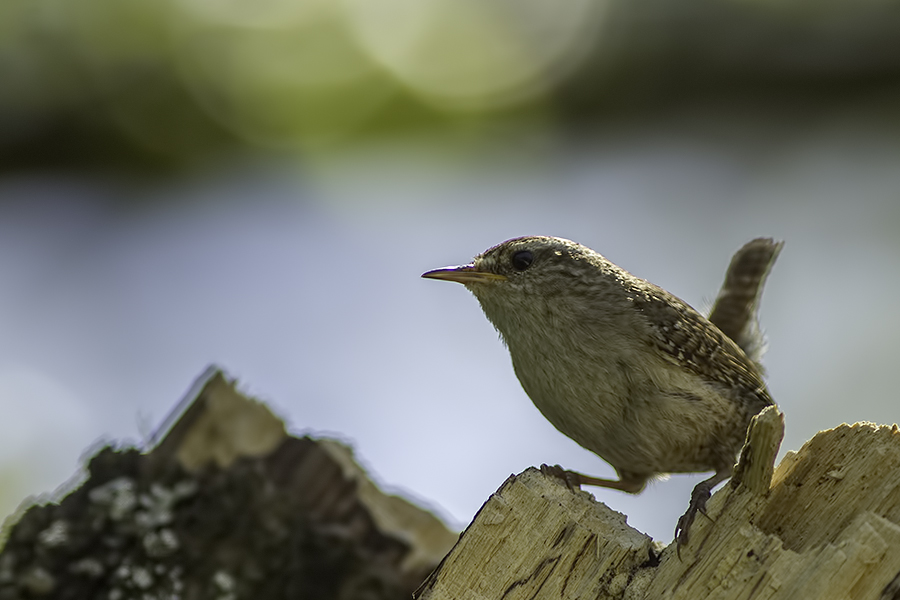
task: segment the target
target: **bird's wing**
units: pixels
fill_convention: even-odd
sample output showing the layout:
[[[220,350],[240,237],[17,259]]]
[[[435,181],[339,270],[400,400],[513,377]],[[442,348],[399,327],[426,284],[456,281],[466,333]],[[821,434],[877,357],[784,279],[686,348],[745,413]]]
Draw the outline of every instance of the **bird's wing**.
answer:
[[[730,388],[738,388],[758,397],[763,405],[774,404],[755,365],[737,345],[713,324],[686,303],[661,288],[642,280],[634,280],[630,286],[629,297],[634,308],[646,317],[645,321],[651,333],[652,342],[670,361],[710,382],[718,383]]]

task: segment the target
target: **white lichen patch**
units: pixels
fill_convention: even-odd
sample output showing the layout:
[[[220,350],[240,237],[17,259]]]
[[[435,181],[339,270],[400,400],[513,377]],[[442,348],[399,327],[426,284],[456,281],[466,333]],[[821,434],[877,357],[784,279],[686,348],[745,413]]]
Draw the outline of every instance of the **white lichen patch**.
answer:
[[[159,530],[147,532],[142,539],[142,543],[145,551],[150,558],[157,558],[167,556],[177,551],[179,547],[179,543],[174,531],[168,528],[163,528]]]
[[[141,566],[135,566],[131,572],[131,581],[136,588],[143,590],[147,590],[152,586],[154,581],[153,576],[149,569]]]
[[[181,481],[170,489],[156,483],[152,484],[149,493],[141,494],[139,500],[141,508],[135,516],[135,521],[139,528],[146,530],[164,526],[170,524],[173,518],[172,509],[177,502],[196,493],[197,489],[196,481]]]
[[[234,600],[237,598],[236,593],[236,580],[232,575],[223,570],[218,570],[212,575],[212,581],[221,593],[217,596],[217,600]]]
[[[58,547],[66,544],[69,540],[69,528],[67,523],[62,518],[54,521],[45,529],[37,534],[38,543],[47,547]]]
[[[214,584],[223,592],[231,592],[235,590],[236,583],[232,575],[223,570],[219,570],[214,573],[212,579]]]
[[[108,512],[111,519],[118,521],[131,514],[137,504],[134,479],[126,477],[120,477],[93,489],[87,494],[92,502],[108,507]]]
[[[92,558],[85,558],[71,564],[68,569],[72,574],[84,575],[93,579],[99,578],[103,575],[105,570],[102,564],[99,560]]]

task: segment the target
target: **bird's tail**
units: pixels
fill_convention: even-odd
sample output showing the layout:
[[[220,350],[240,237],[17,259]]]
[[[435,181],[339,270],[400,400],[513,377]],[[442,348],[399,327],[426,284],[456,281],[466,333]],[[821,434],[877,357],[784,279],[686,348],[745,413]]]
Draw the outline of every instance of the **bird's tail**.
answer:
[[[737,344],[756,365],[762,370],[761,360],[766,348],[765,338],[758,323],[758,311],[759,303],[767,277],[784,244],[784,241],[776,241],[770,238],[757,238],[747,243],[735,253],[727,271],[725,279],[710,313],[709,320]]]

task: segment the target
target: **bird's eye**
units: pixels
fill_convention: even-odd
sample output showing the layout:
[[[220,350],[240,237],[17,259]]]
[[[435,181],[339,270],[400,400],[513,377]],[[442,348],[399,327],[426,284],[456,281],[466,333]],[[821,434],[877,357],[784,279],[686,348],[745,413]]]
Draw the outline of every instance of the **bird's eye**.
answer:
[[[514,268],[519,271],[524,271],[533,263],[533,255],[530,251],[524,250],[516,252],[512,256],[511,263]]]

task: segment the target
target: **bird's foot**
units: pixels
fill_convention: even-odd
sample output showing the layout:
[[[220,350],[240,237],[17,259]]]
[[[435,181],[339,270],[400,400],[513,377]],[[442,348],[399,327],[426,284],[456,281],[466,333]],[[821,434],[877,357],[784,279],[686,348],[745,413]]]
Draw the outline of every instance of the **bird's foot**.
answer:
[[[541,472],[545,475],[559,479],[572,491],[579,490],[582,482],[582,475],[576,472],[565,470],[559,465],[552,465],[542,464],[540,467]]]
[[[706,511],[706,505],[711,496],[712,485],[707,481],[702,481],[692,491],[690,503],[688,509],[679,519],[677,523],[675,532],[676,552],[679,558],[682,547],[686,546],[689,540],[689,532],[698,512],[710,519]]]

